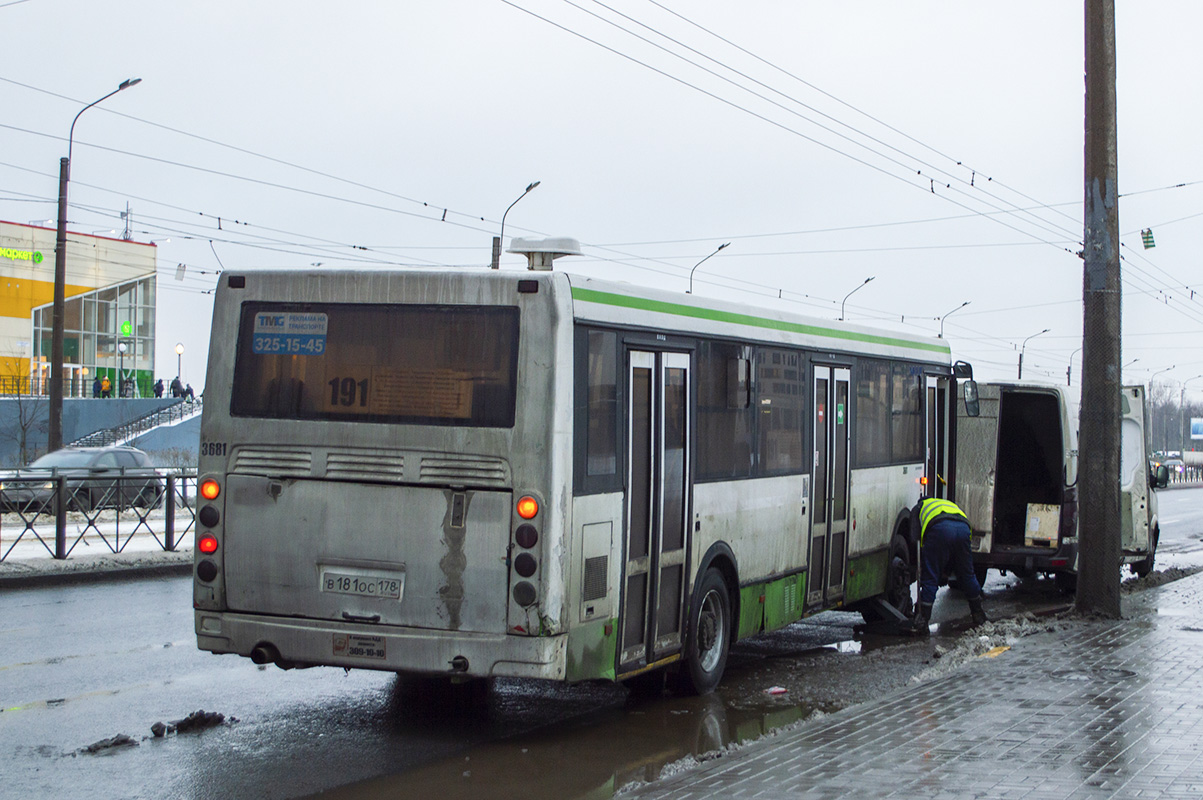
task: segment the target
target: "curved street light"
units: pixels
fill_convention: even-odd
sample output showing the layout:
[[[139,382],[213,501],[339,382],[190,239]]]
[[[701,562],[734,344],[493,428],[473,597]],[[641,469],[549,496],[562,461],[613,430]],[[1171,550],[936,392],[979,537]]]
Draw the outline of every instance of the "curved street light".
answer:
[[[1072,376],[1072,364],[1074,356],[1081,352],[1084,349],[1080,347],[1072,353],[1069,361],[1069,365],[1067,368],[1067,386],[1071,386]]]
[[[689,287],[686,292],[692,294],[693,278],[694,272],[700,265],[713,256],[730,245],[730,241],[720,245],[711,253],[695,264],[693,268],[691,269],[689,277]]]
[[[1022,374],[1023,358],[1027,342],[1031,339],[1048,332],[1051,329],[1045,329],[1030,336],[1023,340],[1023,344],[1019,355],[1017,379],[1022,379]]]
[[[1154,379],[1159,375],[1172,370],[1175,368],[1175,365],[1171,365],[1170,367],[1160,370],[1154,373],[1150,378],[1149,382],[1150,392],[1152,387]]]
[[[503,214],[501,223],[500,236],[495,238],[493,243],[492,260],[491,268],[495,270],[499,269],[499,264],[501,249],[504,239],[504,230],[506,217],[511,209],[522,199],[542,182],[538,180],[529,184],[521,195],[509,205]]]
[[[971,301],[965,301],[959,306],[946,313],[939,318],[940,324],[940,329],[939,338],[943,338],[943,332],[944,320],[949,316],[959,310],[970,304]]]
[[[870,277],[866,278],[864,282],[855,288],[844,297],[841,303],[841,311],[839,319],[842,321],[844,320],[844,312],[846,300],[853,294],[875,279],[875,275]]]
[[[75,124],[84,112],[114,95],[141,82],[141,78],[132,78],[124,81],[114,90],[86,106],[78,112],[73,120],[69,134],[68,156],[60,160],[60,171],[54,281],[51,357],[51,368],[48,419],[48,450],[53,451],[62,448],[63,369],[64,353],[64,326],[67,204],[70,163],[73,146],[73,135]]]

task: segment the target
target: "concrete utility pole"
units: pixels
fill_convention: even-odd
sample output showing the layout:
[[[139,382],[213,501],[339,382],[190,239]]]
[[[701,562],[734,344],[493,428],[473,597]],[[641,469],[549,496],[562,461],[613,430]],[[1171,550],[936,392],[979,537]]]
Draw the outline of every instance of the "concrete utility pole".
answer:
[[[1121,614],[1119,586],[1121,561],[1120,494],[1121,291],[1119,247],[1115,35],[1114,0],[1085,0],[1085,98],[1083,386],[1080,419],[1081,493],[1079,499],[1079,556],[1076,610],[1118,619]]]

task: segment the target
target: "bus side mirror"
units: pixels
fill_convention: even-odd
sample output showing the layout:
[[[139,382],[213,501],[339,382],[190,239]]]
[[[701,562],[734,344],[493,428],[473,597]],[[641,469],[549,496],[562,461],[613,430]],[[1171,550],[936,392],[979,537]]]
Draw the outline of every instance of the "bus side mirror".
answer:
[[[978,417],[980,414],[980,408],[978,392],[976,381],[971,379],[964,381],[963,386],[965,410],[967,416],[972,417]]]
[[[1162,488],[1168,486],[1169,480],[1169,470],[1167,466],[1162,464],[1157,464],[1155,471],[1155,477],[1154,488]]]

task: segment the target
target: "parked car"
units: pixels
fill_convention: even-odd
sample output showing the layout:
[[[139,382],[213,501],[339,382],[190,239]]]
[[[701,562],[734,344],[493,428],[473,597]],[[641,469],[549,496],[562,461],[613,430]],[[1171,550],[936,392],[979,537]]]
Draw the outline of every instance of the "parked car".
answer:
[[[65,477],[65,493],[69,509],[83,511],[101,508],[121,508],[130,506],[153,507],[163,495],[162,480],[145,452],[129,446],[105,446],[99,447],[64,448],[43,456],[5,477],[0,486],[0,505],[6,510],[36,510],[52,507],[58,477]]]

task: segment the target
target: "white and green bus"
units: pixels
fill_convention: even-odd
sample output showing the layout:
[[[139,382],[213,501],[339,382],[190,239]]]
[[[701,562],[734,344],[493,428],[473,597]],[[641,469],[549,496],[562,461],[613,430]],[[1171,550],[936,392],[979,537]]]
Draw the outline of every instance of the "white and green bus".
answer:
[[[869,618],[909,608],[916,561],[908,510],[923,492],[947,497],[955,381],[947,342],[747,305],[546,271],[362,271],[266,270],[223,274],[216,294],[202,430],[194,607],[199,648],[286,667],[325,665],[469,678],[516,676],[566,681],[623,680],[667,666],[688,690],[708,692],[721,678],[731,643],[829,608],[860,610]]]

